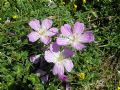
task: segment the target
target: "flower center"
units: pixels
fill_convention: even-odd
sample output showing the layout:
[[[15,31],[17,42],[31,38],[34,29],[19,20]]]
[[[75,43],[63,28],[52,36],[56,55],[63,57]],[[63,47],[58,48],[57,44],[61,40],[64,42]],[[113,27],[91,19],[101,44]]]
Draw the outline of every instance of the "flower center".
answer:
[[[79,36],[75,34],[73,34],[73,35],[69,37],[69,38],[72,44],[74,42],[79,42],[80,40],[79,41]]]
[[[60,62],[64,60],[64,58],[61,52],[57,52],[59,53],[55,53],[55,60],[56,62]]]
[[[58,58],[58,61],[62,61],[64,59],[62,55],[61,54]]]
[[[44,36],[46,33],[47,29],[45,27],[41,27],[38,32],[40,35]]]

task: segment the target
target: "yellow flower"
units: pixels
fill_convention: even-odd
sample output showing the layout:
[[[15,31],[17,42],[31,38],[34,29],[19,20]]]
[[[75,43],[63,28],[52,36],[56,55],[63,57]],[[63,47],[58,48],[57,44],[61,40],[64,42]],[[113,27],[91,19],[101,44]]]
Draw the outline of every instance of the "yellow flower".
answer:
[[[13,19],[17,19],[19,17],[17,15],[13,15],[12,17]]]
[[[78,76],[81,77],[79,78],[83,80],[84,78],[85,80],[85,73],[79,73]]]
[[[117,90],[120,90],[120,86],[119,87],[118,85]]]
[[[83,0],[83,4],[87,3],[86,2],[86,0]]]
[[[75,3],[74,6],[75,10],[77,7],[77,5]]]
[[[74,3],[74,11],[76,11],[77,7],[76,3],[75,5]]]

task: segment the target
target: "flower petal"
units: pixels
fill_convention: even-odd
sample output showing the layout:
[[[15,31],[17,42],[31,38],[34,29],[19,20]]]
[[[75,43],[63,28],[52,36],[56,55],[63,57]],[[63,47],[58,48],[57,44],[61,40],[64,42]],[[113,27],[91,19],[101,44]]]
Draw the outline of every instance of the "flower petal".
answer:
[[[73,64],[71,60],[67,59],[65,59],[63,63],[64,66],[67,71],[70,72],[72,69],[74,65]]]
[[[38,31],[40,27],[40,21],[36,19],[35,19],[31,21],[30,20],[29,25],[30,27],[35,30]]]
[[[46,27],[44,28],[49,29],[52,25],[53,21],[52,23],[52,20],[48,19],[46,19],[42,21],[42,27]]]
[[[86,46],[80,43],[74,43],[73,42],[72,47],[78,50],[81,50],[86,47]]]
[[[50,45],[50,51],[54,52],[58,52],[60,48],[57,43],[54,43]]]
[[[60,75],[58,76],[60,80],[65,81],[68,79],[66,75]]]
[[[49,50],[47,51],[45,51],[45,53],[44,57],[47,62],[54,62],[54,54]]]
[[[58,29],[56,28],[52,28],[47,31],[47,36],[51,36],[49,37],[56,35],[58,33]]]
[[[32,31],[34,32],[32,32],[26,36],[28,37],[30,42],[34,42],[38,40],[40,37],[39,33]]]
[[[38,64],[40,55],[32,55],[31,57],[30,55],[30,60],[31,62],[36,64],[37,62]]]
[[[79,34],[83,33],[84,29],[85,28],[83,23],[77,22],[74,24],[73,32],[77,34]]]
[[[53,74],[55,75],[59,74],[57,75],[64,75],[64,68],[62,64],[58,63],[56,63],[53,68]]]
[[[43,43],[47,45],[51,42],[51,38],[46,36],[47,37],[41,37],[40,39]]]
[[[66,86],[66,90],[72,90],[70,85],[67,81]]]
[[[69,30],[70,30],[71,33],[71,26],[68,24],[64,24],[64,27]]]
[[[70,28],[69,24],[65,24],[64,26],[61,26],[61,32],[63,36],[68,36],[72,34],[71,27]]]
[[[73,56],[74,52],[67,48],[64,48],[63,55],[66,57],[64,58],[68,58],[72,56]]]
[[[93,41],[94,41],[94,36],[92,32],[93,31],[86,31],[85,33],[80,36],[80,42],[85,43],[89,43]]]
[[[69,45],[70,44],[69,39],[65,38],[57,38],[57,41],[56,41],[58,45]]]

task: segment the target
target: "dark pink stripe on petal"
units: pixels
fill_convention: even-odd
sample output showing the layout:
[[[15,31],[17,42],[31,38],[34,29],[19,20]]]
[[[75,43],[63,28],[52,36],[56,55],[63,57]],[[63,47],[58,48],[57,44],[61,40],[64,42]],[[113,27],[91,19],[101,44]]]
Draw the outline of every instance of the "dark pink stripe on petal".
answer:
[[[85,43],[89,43],[94,41],[94,36],[92,32],[93,31],[86,31],[85,33],[81,35],[80,40],[80,42]]]
[[[83,33],[84,29],[85,28],[84,23],[76,22],[74,25],[73,32],[77,34],[79,34]]]
[[[46,27],[46,29],[48,29],[52,27],[52,22],[53,24],[52,20],[48,19],[44,19],[42,22],[42,27]]]
[[[61,32],[63,36],[70,36],[72,33],[71,29],[67,26],[69,25],[64,25],[66,26],[61,26]]]

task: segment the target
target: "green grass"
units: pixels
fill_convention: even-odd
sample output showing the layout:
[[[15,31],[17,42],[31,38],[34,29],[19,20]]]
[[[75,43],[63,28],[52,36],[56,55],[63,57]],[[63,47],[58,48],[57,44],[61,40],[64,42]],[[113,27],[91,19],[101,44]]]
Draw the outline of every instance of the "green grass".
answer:
[[[48,1],[46,0],[0,0],[0,18],[3,20],[0,20],[0,90],[22,90],[20,89],[27,90],[55,90],[59,89],[64,90],[64,83],[60,82],[57,77],[50,74],[50,79],[47,83],[43,84],[39,78],[35,75],[34,70],[35,66],[29,61],[28,57],[32,54],[40,54],[43,56],[42,48],[43,44],[39,42],[37,42],[34,44],[29,43],[26,36],[31,30],[29,26],[28,27],[28,22],[34,18],[40,19],[40,20],[48,17],[53,16],[54,23],[53,25],[59,27],[65,23],[69,23],[69,24],[73,25],[75,21],[80,21],[85,23],[86,27],[94,32],[95,38],[95,43],[87,44],[87,48],[82,51],[76,53],[75,57],[71,58],[74,63],[74,68],[71,73],[67,73],[72,90],[115,90],[119,85],[120,79],[117,72],[120,68],[120,11],[120,0],[95,0],[88,2],[84,5],[81,4],[79,0],[74,2],[67,2],[63,5],[62,0],[55,0],[56,5],[52,5],[51,7],[48,7]],[[76,75],[82,72],[85,73],[85,78],[86,79],[82,80]],[[9,18],[11,22],[7,24],[3,23]],[[74,4],[76,4],[79,6],[75,12]],[[16,20],[11,17],[15,15],[19,16]],[[49,74],[51,72],[48,70]]]

